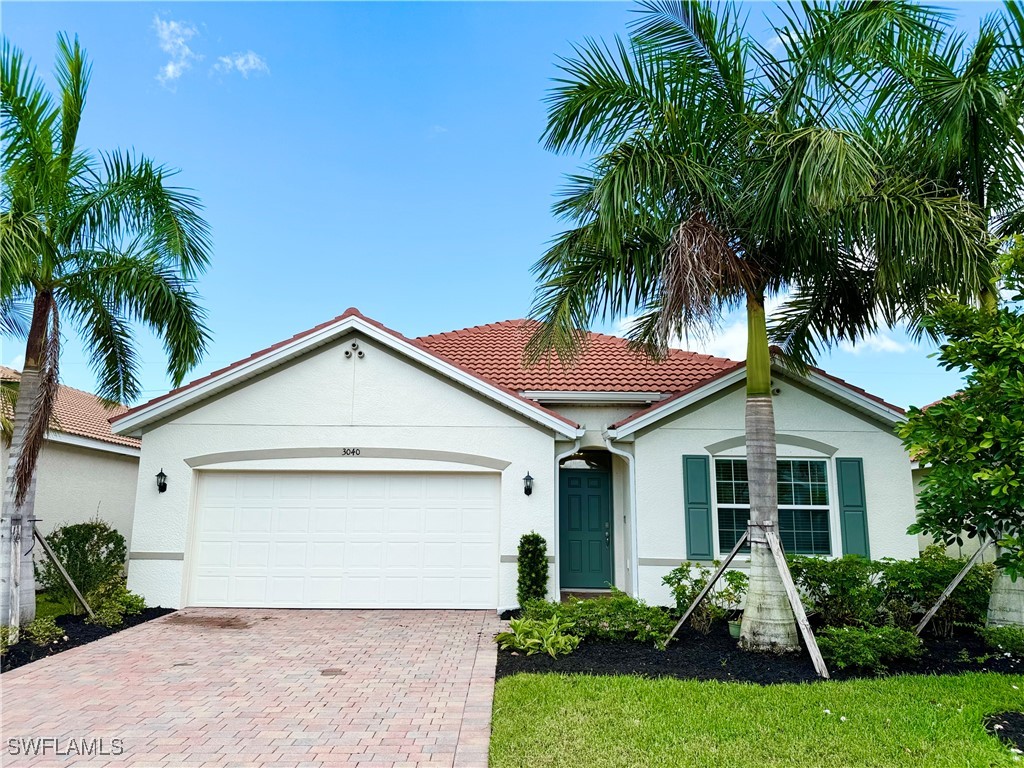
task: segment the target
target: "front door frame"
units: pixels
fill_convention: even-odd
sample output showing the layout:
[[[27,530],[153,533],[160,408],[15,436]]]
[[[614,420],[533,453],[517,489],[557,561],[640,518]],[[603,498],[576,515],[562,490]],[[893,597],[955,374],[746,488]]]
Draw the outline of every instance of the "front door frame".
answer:
[[[558,580],[560,591],[580,590],[605,590],[615,585],[615,529],[613,479],[613,474],[610,468],[570,469],[560,467],[558,489],[558,538],[559,542],[558,563]],[[567,585],[565,569],[569,562],[566,550],[569,538],[566,528],[567,507],[565,503],[566,482],[569,477],[578,473],[580,477],[593,476],[603,476],[606,481],[605,487],[606,497],[606,516],[604,521],[608,539],[607,564],[607,577],[602,583],[584,586],[580,585]]]

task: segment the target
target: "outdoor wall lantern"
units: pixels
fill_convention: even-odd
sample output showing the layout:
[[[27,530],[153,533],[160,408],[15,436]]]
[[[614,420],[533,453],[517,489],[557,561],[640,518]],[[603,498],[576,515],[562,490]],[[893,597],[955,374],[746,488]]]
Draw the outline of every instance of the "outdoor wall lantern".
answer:
[[[167,487],[167,477],[162,468],[158,474],[157,472],[156,479],[158,491],[160,493],[166,492]]]
[[[532,476],[528,472],[523,479],[524,487],[524,494],[528,496],[532,494],[533,488],[533,480]]]

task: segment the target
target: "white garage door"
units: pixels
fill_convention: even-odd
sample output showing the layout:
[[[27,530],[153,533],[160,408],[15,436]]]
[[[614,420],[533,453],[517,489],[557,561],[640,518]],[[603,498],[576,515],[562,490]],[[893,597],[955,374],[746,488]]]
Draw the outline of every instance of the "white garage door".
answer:
[[[190,561],[189,605],[246,607],[495,608],[497,601],[499,479],[492,474],[267,473],[208,473],[201,475]]]

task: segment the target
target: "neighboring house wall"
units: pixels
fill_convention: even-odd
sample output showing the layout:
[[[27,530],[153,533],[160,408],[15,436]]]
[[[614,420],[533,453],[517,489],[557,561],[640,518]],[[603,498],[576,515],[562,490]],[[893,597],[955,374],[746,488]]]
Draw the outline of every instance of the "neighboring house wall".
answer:
[[[132,515],[136,492],[139,459],[135,457],[47,440],[41,451],[37,468],[37,484],[35,514],[40,519],[39,527],[44,536],[60,525],[85,522],[97,517],[121,532],[130,543]],[[5,447],[0,452],[0,460],[6,468],[8,452]]]
[[[198,473],[218,469],[292,469],[334,471],[435,471],[492,472],[501,475],[499,553],[499,608],[516,605],[516,554],[520,536],[534,529],[550,542],[554,540],[554,502],[556,491],[553,433],[358,334],[350,334],[145,430],[129,572],[129,587],[144,594],[150,604],[179,608],[185,597],[190,518]],[[316,452],[341,446],[360,447],[360,457],[315,456]],[[162,468],[168,476],[168,490],[161,495],[148,479]],[[238,461],[249,451],[274,448],[281,453],[272,457]],[[345,346],[357,337],[365,358],[344,357]],[[529,471],[535,479],[533,496],[523,494],[522,477]],[[476,459],[461,461],[445,454],[469,454]]]
[[[776,376],[781,393],[773,399],[780,457],[827,459],[831,509],[830,528],[833,555],[842,554],[836,487],[835,458],[847,457],[863,459],[870,552],[872,557],[912,558],[918,554],[917,542],[905,532],[913,520],[914,496],[908,457],[899,439],[880,423],[814,393],[800,385]],[[639,582],[641,597],[659,603],[670,603],[669,591],[660,583],[663,576],[686,557],[682,458],[686,455],[705,455],[711,458],[712,487],[714,474],[714,456],[744,456],[744,388],[738,385],[638,434],[635,444],[637,468]],[[718,545],[717,515],[712,515],[717,557],[725,555]],[[716,443],[739,442],[739,447],[715,449]],[[813,449],[815,442],[831,448]]]

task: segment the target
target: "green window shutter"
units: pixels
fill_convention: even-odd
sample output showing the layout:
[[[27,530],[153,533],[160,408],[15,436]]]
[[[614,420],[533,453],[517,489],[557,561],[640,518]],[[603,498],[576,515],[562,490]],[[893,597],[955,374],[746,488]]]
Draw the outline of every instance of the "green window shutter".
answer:
[[[708,456],[689,455],[683,457],[685,521],[687,545],[687,558],[693,560],[714,560],[713,546],[710,479],[710,462]]]
[[[870,557],[863,468],[863,460],[858,458],[837,458],[836,463],[843,554],[853,554]]]

